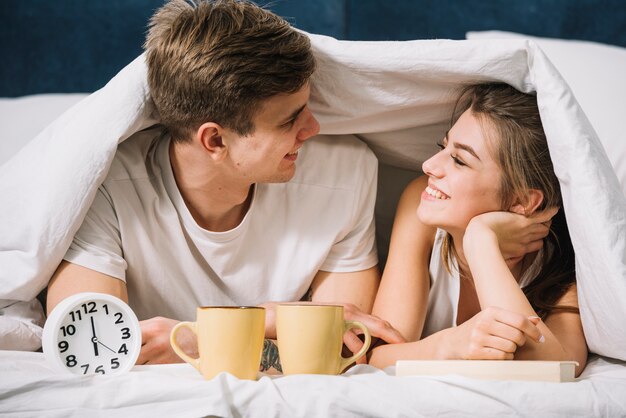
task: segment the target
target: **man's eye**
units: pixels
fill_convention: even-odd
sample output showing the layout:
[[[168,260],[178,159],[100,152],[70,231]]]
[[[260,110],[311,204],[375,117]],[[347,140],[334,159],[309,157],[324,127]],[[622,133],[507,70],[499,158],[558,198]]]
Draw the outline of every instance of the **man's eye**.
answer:
[[[291,129],[294,125],[296,121],[296,118],[293,119],[283,124],[281,127],[285,129]]]

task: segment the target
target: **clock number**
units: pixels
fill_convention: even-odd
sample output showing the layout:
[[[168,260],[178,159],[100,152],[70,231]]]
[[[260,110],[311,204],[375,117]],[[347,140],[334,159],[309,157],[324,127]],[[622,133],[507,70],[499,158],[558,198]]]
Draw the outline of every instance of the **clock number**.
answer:
[[[76,356],[74,355],[70,355],[66,357],[66,365],[69,367],[73,367],[77,365]]]
[[[124,322],[122,318],[123,318],[123,316],[121,312],[118,312],[114,314],[117,318],[115,324],[120,324]]]
[[[89,364],[86,364],[79,366],[82,367],[84,370],[83,374],[87,374],[89,368]]]
[[[123,328],[121,329],[122,333],[122,339],[127,339],[131,336],[129,328]]]
[[[118,353],[128,354],[128,351],[125,343],[123,344],[122,344],[118,351]]]
[[[107,304],[103,304],[103,307],[107,315],[109,315],[108,305]]]
[[[112,358],[111,361],[111,369],[116,369],[120,367],[120,362],[119,364],[118,358]]]
[[[69,343],[66,341],[60,341],[58,344],[59,350],[60,348],[60,353],[63,353],[68,350],[69,346]]]
[[[97,311],[96,307],[96,303],[92,301],[81,305],[85,313],[85,314],[92,313],[96,313]]]
[[[102,365],[101,365],[99,366],[95,369],[95,371],[96,373],[105,374],[105,372]]]
[[[74,325],[71,324],[66,326],[61,326],[61,331],[63,332],[63,336],[74,335],[74,334],[76,330],[74,326]]]
[[[82,316],[80,310],[75,310],[77,311],[70,312],[70,315],[72,319],[72,322],[76,322],[76,316],[78,319],[78,321],[80,321],[82,320]]]

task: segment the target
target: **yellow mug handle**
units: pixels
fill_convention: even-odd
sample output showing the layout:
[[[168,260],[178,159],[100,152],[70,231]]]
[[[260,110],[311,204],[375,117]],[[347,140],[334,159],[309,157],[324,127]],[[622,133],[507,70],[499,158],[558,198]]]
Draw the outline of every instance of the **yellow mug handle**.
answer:
[[[181,328],[186,327],[192,331],[193,333],[197,335],[195,322],[180,322],[173,328],[170,334],[170,344],[173,349],[177,355],[200,371],[200,358],[193,358],[188,355],[181,349],[176,340],[176,334]]]
[[[370,346],[371,342],[371,336],[369,331],[366,326],[361,323],[362,322],[345,320],[344,323],[344,332],[354,328],[359,328],[364,332],[365,338],[364,345],[357,353],[352,356],[348,358],[342,358],[339,373],[340,373],[346,368],[366,353]]]

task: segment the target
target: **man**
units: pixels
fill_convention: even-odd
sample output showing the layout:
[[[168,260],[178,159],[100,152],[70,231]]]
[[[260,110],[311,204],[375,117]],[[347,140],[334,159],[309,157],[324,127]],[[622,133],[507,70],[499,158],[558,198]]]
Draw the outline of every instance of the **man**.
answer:
[[[82,291],[95,291],[112,294],[128,301],[142,321],[142,350],[138,364],[180,361],[169,346],[169,332],[178,320],[192,320],[198,305],[265,305],[268,309],[266,337],[275,337],[272,302],[300,300],[309,291],[312,302],[347,302],[350,316],[367,322],[374,335],[397,341],[397,335],[387,324],[361,313],[370,312],[379,280],[374,242],[373,210],[375,197],[376,159],[363,144],[348,138],[340,140],[318,139],[306,142],[320,131],[318,123],[307,106],[310,90],[309,79],[316,66],[308,38],[290,27],[283,19],[249,2],[232,0],[202,1],[193,6],[182,0],[172,0],[154,14],[145,46],[150,91],[162,124],[138,133],[120,145],[113,164],[67,254],[51,280],[48,293],[48,311],[66,296]],[[180,343],[192,352],[192,339]]]

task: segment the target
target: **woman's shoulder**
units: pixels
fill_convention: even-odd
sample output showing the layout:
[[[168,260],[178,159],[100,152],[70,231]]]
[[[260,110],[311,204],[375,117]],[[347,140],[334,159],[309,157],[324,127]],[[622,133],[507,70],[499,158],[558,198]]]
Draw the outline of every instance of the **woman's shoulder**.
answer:
[[[428,182],[428,176],[422,175],[415,179],[410,182],[405,188],[402,194],[398,205],[400,209],[409,207],[411,209],[416,209],[419,205],[421,198],[421,194],[427,186]]]
[[[577,287],[576,282],[572,282],[568,288],[558,300],[555,306],[569,306],[578,308],[579,304],[578,303]]]
[[[403,194],[409,194],[419,196],[423,191],[428,184],[428,176],[424,175],[420,175],[420,176],[411,181],[406,187]]]
[[[408,246],[415,250],[416,246],[424,252],[429,254],[433,246],[437,228],[423,224],[419,219],[416,212],[421,200],[421,194],[427,185],[428,181],[428,176],[420,176],[409,183],[403,192],[399,202],[394,223],[393,235],[402,241],[402,246]]]

